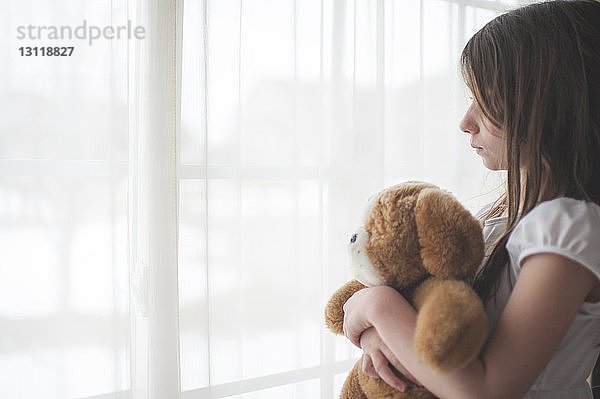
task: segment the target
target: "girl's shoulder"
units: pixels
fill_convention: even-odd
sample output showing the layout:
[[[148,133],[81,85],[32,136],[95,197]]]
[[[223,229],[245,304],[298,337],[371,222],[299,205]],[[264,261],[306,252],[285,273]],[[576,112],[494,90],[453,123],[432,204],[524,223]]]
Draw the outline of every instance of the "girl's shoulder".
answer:
[[[537,253],[547,252],[559,254],[576,261],[587,267],[600,277],[600,206],[594,203],[566,197],[559,197],[539,204],[519,220],[508,241],[506,247],[510,254],[515,257],[517,265],[527,256]]]
[[[571,220],[575,222],[580,221],[582,216],[587,216],[596,217],[600,215],[600,205],[593,202],[589,202],[584,200],[580,200],[568,197],[559,197],[554,199],[542,202],[536,206],[526,215],[520,220],[543,218],[560,216],[564,217],[564,222]]]

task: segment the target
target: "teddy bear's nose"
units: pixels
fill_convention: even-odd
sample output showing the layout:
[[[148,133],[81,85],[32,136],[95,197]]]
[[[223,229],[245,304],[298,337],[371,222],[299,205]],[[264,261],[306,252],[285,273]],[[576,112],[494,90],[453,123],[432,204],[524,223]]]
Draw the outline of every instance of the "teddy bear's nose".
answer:
[[[357,238],[357,234],[353,234],[353,236],[351,238],[350,242],[353,243],[355,242]]]

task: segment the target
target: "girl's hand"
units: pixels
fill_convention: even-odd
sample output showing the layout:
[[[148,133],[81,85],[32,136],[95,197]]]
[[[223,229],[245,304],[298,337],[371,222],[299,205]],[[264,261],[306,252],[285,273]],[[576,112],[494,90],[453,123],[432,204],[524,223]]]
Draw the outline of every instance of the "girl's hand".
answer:
[[[415,379],[401,363],[382,340],[374,327],[370,327],[361,334],[360,343],[363,349],[363,356],[362,369],[364,373],[374,378],[381,378],[388,384],[403,392],[406,390],[406,383],[394,374],[390,366],[391,365],[397,369],[403,376],[419,386],[422,386],[419,381]]]
[[[344,313],[344,318],[343,325],[344,335],[355,345],[360,347],[360,337],[363,331],[372,326],[369,316],[382,307],[378,304],[386,304],[390,295],[395,296],[400,296],[393,288],[386,286],[376,286],[357,291],[347,300],[343,307]]]
[[[360,337],[363,331],[372,326],[371,325],[367,318],[368,307],[372,299],[373,290],[378,287],[366,288],[358,291],[351,296],[345,303],[343,307],[344,313],[343,327],[344,335],[356,346],[360,347]]]

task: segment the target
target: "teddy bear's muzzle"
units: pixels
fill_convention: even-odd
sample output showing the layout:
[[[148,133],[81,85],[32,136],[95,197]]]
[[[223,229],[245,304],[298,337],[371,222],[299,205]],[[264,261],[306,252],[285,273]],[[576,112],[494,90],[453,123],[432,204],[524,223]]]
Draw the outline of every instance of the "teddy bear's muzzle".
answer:
[[[361,227],[352,234],[349,244],[348,250],[350,259],[350,263],[355,279],[367,286],[375,286],[384,284],[376,269],[371,262],[366,251],[366,245],[369,240],[369,233],[363,228]]]

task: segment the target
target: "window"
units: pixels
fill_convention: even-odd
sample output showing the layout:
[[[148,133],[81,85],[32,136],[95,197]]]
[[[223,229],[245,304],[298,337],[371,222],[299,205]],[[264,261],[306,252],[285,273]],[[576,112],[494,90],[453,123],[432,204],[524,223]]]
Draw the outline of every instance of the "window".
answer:
[[[177,143],[172,155],[177,158],[178,258],[172,272],[177,279],[179,348],[179,384],[182,398],[334,398],[359,352],[324,328],[322,308],[333,291],[351,276],[346,267],[346,234],[352,231],[367,198],[383,186],[409,179],[425,179],[451,190],[473,211],[494,198],[501,176],[485,171],[456,126],[466,107],[466,96],[456,68],[461,47],[476,30],[504,9],[515,7],[516,2],[474,0],[364,1],[303,0],[186,0],[178,12],[184,27],[176,26],[181,53],[181,108]],[[9,29],[0,40],[0,101],[5,112],[0,120],[0,279],[0,396],[10,398],[154,398],[152,387],[162,382],[138,378],[153,360],[148,329],[136,329],[146,307],[157,306],[131,244],[136,221],[134,187],[135,129],[141,104],[134,77],[150,71],[142,52],[158,38],[149,34],[143,41],[98,39],[90,45],[83,40],[18,39],[18,26],[125,26],[150,10],[145,0],[113,0],[73,1],[9,0],[0,18]],[[23,46],[51,46],[74,44],[73,57],[22,57],[17,50]]]

